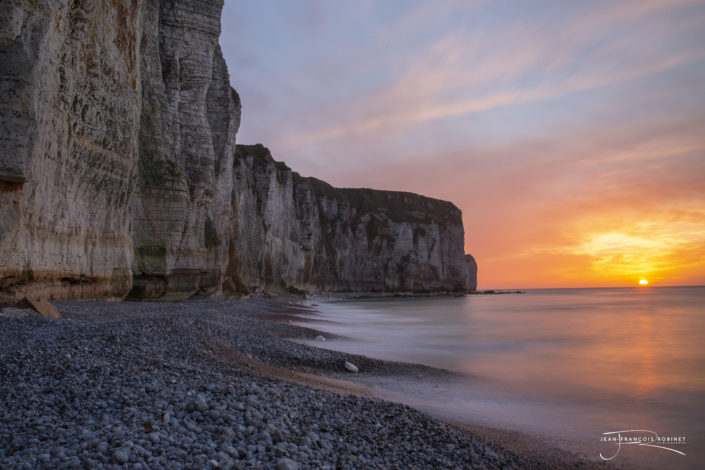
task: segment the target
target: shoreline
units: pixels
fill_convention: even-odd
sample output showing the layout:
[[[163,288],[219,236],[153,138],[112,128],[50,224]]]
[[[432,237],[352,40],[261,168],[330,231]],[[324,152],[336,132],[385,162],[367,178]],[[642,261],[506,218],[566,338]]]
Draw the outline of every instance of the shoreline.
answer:
[[[359,292],[355,291],[321,292],[307,294],[301,298],[301,300],[316,301],[363,300],[378,299],[401,298],[411,298],[455,297],[490,295],[525,294],[523,290],[491,290],[458,291],[418,292]],[[277,299],[275,293],[271,299]],[[273,294],[267,294],[272,296]]]
[[[369,388],[356,383],[341,365],[347,360],[360,367],[360,375],[445,377],[449,372],[420,365],[390,362],[306,346],[283,338],[313,339],[320,332],[287,323],[298,313],[312,311],[297,299],[282,298],[227,302],[210,299],[168,303],[77,301],[55,301],[64,319],[0,318],[0,332],[5,340],[0,347],[0,398],[6,403],[16,403],[0,414],[0,464],[18,468],[42,468],[80,465],[97,467],[129,464],[131,468],[158,466],[230,468],[324,468],[445,467],[459,465],[468,468],[592,468],[595,462],[530,453],[485,430],[444,422],[415,409],[376,398]]]
[[[466,431],[498,446],[512,451],[531,461],[541,463],[541,468],[624,469],[636,468],[629,461],[624,459],[618,463],[590,459],[566,448],[557,447],[555,442],[550,437],[537,433],[505,427],[498,423],[494,425],[479,421],[465,422],[423,405],[412,394],[397,391],[396,387],[389,388],[389,376],[375,373],[364,375],[342,373],[354,384],[362,384],[374,397],[408,406],[427,414],[441,421]],[[472,378],[460,373],[426,365],[392,360],[387,362],[407,369],[392,380],[397,381],[409,380],[429,386],[437,384],[439,380],[443,382],[457,380],[465,381]],[[298,343],[335,353],[341,351],[326,348],[326,342],[318,342],[310,337]],[[326,340],[346,338],[308,326],[301,326],[301,328],[312,328],[315,333],[325,335]],[[283,315],[278,321],[299,321],[297,317]],[[312,308],[307,313],[315,312],[318,305],[312,299],[306,300]],[[308,317],[306,323],[326,322]],[[514,291],[501,293],[523,293]],[[296,338],[291,339],[295,341],[301,341]],[[339,377],[341,373],[337,373],[335,377]],[[325,301],[330,299],[319,299]]]

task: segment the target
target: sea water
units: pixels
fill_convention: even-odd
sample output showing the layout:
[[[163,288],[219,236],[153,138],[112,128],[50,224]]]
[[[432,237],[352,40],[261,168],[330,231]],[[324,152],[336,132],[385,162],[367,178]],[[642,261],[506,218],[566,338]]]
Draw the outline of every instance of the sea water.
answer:
[[[638,468],[705,468],[705,287],[643,287],[600,289],[530,289],[521,294],[471,295],[460,297],[398,298],[316,302],[317,311],[299,322],[337,336],[318,346],[389,360],[419,363],[458,372],[458,377],[445,379],[382,377],[366,380],[382,397],[406,403],[455,422],[518,431],[548,445],[594,460],[610,459],[613,463],[632,465]],[[614,442],[616,436],[622,436],[622,446]]]

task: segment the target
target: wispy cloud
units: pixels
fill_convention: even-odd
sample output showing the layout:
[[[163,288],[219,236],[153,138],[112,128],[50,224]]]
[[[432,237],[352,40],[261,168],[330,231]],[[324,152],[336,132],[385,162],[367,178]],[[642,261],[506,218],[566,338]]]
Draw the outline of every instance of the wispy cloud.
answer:
[[[654,44],[667,43],[668,38],[684,28],[705,30],[705,17],[698,15],[668,17],[660,21],[658,29],[633,22],[665,10],[672,11],[688,6],[693,2],[612,2],[584,8],[579,12],[569,12],[554,20],[547,35],[536,18],[528,17],[486,31],[487,25],[459,23],[447,30],[439,30],[432,41],[422,43],[411,53],[399,49],[420,28],[419,21],[426,18],[425,29],[451,14],[471,17],[478,5],[463,9],[455,2],[445,3],[423,3],[383,33],[395,40],[387,50],[370,38],[362,38],[363,47],[354,49],[351,61],[348,53],[332,55],[335,67],[326,65],[326,59],[317,67],[319,76],[328,76],[328,85],[316,89],[318,94],[324,90],[348,90],[337,98],[325,92],[325,102],[320,102],[300,89],[293,91],[290,83],[285,87],[268,87],[288,91],[281,101],[289,102],[293,93],[299,94],[298,102],[309,101],[302,107],[289,106],[279,111],[274,122],[262,119],[262,132],[269,132],[281,149],[303,149],[318,145],[345,147],[361,140],[373,142],[416,129],[431,122],[465,117],[480,112],[538,103],[605,86],[627,82],[666,71],[704,58],[705,54],[699,46],[673,50],[671,55],[645,56],[625,67],[624,51],[634,51],[634,41],[641,41],[646,51]],[[354,91],[364,77],[373,74],[376,68],[380,86]],[[385,64],[397,61],[398,55],[410,57],[389,70]],[[338,83],[347,75],[355,81],[341,87]],[[277,74],[264,71],[261,79],[270,80]],[[295,76],[306,72],[297,69]],[[616,31],[629,31],[614,36]]]
[[[683,54],[682,56],[669,58],[662,62],[649,64],[642,67],[609,76],[579,76],[571,77],[559,83],[539,86],[531,89],[499,92],[480,97],[448,102],[436,103],[431,102],[425,106],[415,106],[410,109],[379,114],[367,117],[348,124],[336,125],[306,133],[291,134],[284,142],[293,146],[308,145],[323,140],[334,139],[345,136],[358,137],[365,134],[399,132],[407,130],[413,126],[418,126],[431,121],[456,117],[503,107],[522,105],[555,98],[611,84],[619,83],[662,72],[677,66],[705,58],[705,51],[700,54]],[[388,97],[380,101],[387,102],[393,101]],[[374,103],[379,103],[381,98],[375,98]],[[399,90],[394,90],[395,95]]]

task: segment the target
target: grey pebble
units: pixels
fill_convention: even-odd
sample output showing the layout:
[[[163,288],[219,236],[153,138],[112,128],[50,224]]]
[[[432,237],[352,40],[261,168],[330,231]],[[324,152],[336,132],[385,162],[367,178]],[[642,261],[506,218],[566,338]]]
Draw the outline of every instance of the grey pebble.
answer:
[[[121,464],[126,463],[129,461],[129,452],[127,449],[123,448],[119,448],[114,451],[112,456],[113,458],[116,462]]]
[[[297,463],[291,459],[287,458],[284,457],[277,460],[276,467],[277,470],[298,470],[299,467]]]

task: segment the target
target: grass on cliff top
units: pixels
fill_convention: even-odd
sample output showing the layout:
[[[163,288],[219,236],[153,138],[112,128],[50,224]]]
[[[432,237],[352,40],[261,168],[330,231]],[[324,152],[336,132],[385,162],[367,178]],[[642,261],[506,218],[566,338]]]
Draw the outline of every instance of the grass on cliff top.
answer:
[[[237,144],[235,152],[235,160],[243,159],[250,155],[253,159],[253,165],[257,168],[272,165],[280,172],[291,172],[294,180],[294,184],[306,184],[314,195],[344,202],[355,208],[359,214],[385,212],[389,218],[397,222],[429,222],[457,224],[461,224],[461,212],[453,203],[408,192],[380,190],[365,188],[337,188],[319,179],[312,177],[304,177],[293,171],[283,162],[274,160],[269,150],[261,144],[251,145],[243,145]]]
[[[241,159],[245,159],[248,155],[253,158],[253,165],[257,168],[265,167],[272,164],[279,172],[293,171],[283,162],[274,160],[268,148],[262,145],[262,144],[248,145],[237,144],[234,154],[234,159],[236,162]]]

